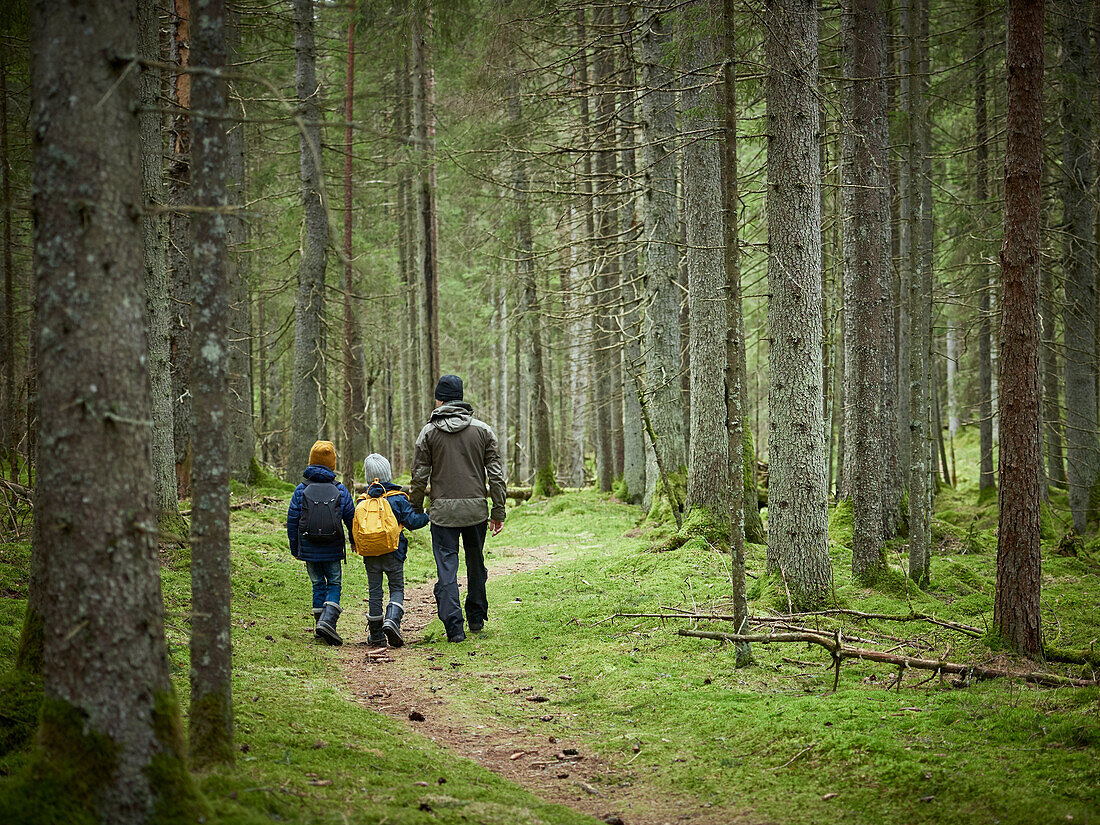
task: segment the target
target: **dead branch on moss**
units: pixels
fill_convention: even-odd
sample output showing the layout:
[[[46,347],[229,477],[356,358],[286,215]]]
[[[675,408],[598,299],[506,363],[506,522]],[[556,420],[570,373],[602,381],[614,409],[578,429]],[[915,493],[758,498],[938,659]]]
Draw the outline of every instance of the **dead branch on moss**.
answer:
[[[832,657],[836,674],[834,682],[834,692],[838,688],[840,664],[844,659],[856,659],[893,665],[901,669],[913,669],[955,674],[974,679],[1018,678],[1034,684],[1052,687],[1089,687],[1099,685],[1100,681],[1073,678],[1047,673],[1031,671],[1016,671],[979,665],[973,665],[936,660],[924,659],[870,649],[850,647],[843,644],[840,630],[831,636],[808,632],[789,632],[766,634],[738,634],[693,630],[680,628],[678,634],[684,636],[712,639],[724,642],[768,644],[775,643],[809,643],[823,647]]]

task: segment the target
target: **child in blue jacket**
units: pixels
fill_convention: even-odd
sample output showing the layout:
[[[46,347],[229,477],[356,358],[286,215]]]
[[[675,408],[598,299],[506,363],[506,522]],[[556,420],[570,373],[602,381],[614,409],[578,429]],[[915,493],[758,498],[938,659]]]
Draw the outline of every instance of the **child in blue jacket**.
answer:
[[[381,647],[389,645],[399,647],[404,644],[399,625],[403,616],[404,564],[407,554],[407,540],[402,530],[397,549],[383,555],[363,557],[368,577],[369,594],[368,609],[368,644]],[[375,452],[364,459],[364,478],[368,480],[368,494],[381,495],[376,487],[381,486],[385,492],[401,491],[400,487],[392,483],[392,473],[389,461]],[[409,529],[418,529],[429,523],[429,515],[414,511],[407,495],[390,495],[385,498],[399,524]],[[388,581],[389,600],[384,617],[382,610],[382,582],[384,573]]]
[[[294,491],[287,514],[287,531],[291,554],[304,562],[312,585],[312,610],[315,620],[315,635],[329,644],[340,645],[343,641],[335,628],[341,612],[340,601],[342,573],[341,562],[346,558],[344,527],[350,542],[355,506],[352,496],[343,484],[335,481],[336,453],[331,441],[317,441],[310,450],[309,464],[303,472],[304,480]]]

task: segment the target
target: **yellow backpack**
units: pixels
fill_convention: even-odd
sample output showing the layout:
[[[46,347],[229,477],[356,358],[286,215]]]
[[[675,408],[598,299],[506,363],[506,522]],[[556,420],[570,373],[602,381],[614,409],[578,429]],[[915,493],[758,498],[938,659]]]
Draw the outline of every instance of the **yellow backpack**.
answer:
[[[405,495],[401,490],[388,491],[376,496],[370,494],[370,489],[377,487],[383,490],[377,478],[368,488],[368,493],[359,496],[354,515],[352,535],[356,552],[362,556],[380,556],[398,549],[402,529],[386,499],[392,496]]]

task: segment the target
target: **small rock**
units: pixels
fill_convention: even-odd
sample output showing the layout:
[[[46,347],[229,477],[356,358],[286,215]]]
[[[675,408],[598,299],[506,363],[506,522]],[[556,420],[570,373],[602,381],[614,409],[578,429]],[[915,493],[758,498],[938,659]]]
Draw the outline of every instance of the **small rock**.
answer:
[[[569,775],[567,772],[564,772],[556,774],[556,778],[561,779],[565,779],[569,777]]]
[[[610,825],[625,825],[624,820],[619,816],[615,814],[608,814],[602,817],[602,821]]]
[[[919,802],[926,803],[931,802],[935,800],[935,795],[930,795],[919,798]]]
[[[409,713],[408,717],[410,721],[419,722],[425,721],[425,717],[418,711],[414,710]]]
[[[573,756],[578,755],[579,751],[575,748],[564,748],[562,752],[567,756]]]
[[[429,785],[427,782],[423,781],[417,781],[413,783],[416,786],[424,787],[428,787]]]
[[[535,696],[526,697],[527,701],[537,703],[541,703],[549,701],[547,697],[540,695],[533,695]]]
[[[827,801],[837,797],[839,794],[835,792],[831,792],[823,795],[822,800]]]
[[[554,717],[551,715],[544,715],[540,717],[539,717],[541,721],[545,722],[549,722],[553,720]]]

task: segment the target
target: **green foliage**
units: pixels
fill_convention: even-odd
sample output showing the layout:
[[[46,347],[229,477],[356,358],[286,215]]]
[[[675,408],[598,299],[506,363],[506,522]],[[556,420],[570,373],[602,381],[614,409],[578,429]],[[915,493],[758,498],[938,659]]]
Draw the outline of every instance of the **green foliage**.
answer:
[[[16,667],[0,674],[0,754],[0,759],[12,751],[27,746],[36,729],[43,695],[42,677],[26,669]]]

